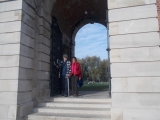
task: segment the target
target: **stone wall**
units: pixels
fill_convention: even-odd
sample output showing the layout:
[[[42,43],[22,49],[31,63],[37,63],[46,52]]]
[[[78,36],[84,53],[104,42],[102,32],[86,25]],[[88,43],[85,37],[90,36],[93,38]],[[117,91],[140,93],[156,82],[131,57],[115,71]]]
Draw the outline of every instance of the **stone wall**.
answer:
[[[160,0],[157,0],[156,4],[157,6],[158,15],[159,25],[160,26]],[[160,27],[158,28],[160,29]]]
[[[42,0],[34,0],[36,1],[30,0],[24,0],[23,2],[26,6],[26,7],[32,11],[32,13],[34,16],[32,20],[28,21],[28,27],[29,25],[33,26],[34,39],[34,43],[33,50],[29,52],[31,53],[29,54],[33,54],[32,75],[32,91],[31,89],[32,95],[33,107],[37,106],[38,103],[43,101],[46,97],[50,97],[50,89],[49,85],[50,81],[50,52],[51,28],[52,19],[51,15],[53,3],[56,1],[54,0],[50,0],[46,1]],[[33,23],[33,25],[29,24],[32,23]]]
[[[109,14],[109,24],[110,44],[111,52],[110,50],[112,85],[112,120],[159,120],[160,118],[159,111],[160,113],[160,86],[159,88],[160,80],[160,52],[159,47],[160,43],[159,36],[159,28],[158,24],[156,0],[108,0]],[[49,88],[50,64],[50,53],[51,19],[52,8],[55,0],[16,0],[12,1],[4,0],[0,0],[0,75],[0,119],[7,120],[21,120],[26,115],[32,112],[32,108],[49,96],[50,92]],[[65,34],[63,39],[69,41]],[[74,54],[74,48],[72,48],[72,54]]]
[[[112,88],[112,120],[160,120],[160,87],[159,88],[160,82],[160,52],[159,47],[160,43],[159,34],[159,29],[157,15],[157,11],[156,0],[108,0],[109,14],[109,26],[110,44],[111,52],[110,50],[111,66]]]
[[[49,97],[50,93],[49,87],[50,73],[50,48],[51,26],[51,13],[54,0],[48,0],[47,2],[42,0],[35,0],[35,2],[32,0],[14,0],[16,1],[0,0],[0,39],[1,37],[0,44],[0,119],[7,120],[20,120],[26,115],[32,112],[33,107],[37,105],[37,103],[43,101],[47,97]]]

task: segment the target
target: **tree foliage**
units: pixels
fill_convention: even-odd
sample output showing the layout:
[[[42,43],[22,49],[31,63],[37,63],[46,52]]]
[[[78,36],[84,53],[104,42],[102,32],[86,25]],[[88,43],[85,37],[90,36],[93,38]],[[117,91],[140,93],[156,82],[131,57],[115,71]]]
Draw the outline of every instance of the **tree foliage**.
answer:
[[[99,59],[101,58],[96,56],[89,57],[91,56],[88,56],[82,59],[78,59],[78,60],[81,65],[81,66],[83,77],[84,80],[93,81],[108,81],[107,76],[108,61],[107,59],[103,60]]]

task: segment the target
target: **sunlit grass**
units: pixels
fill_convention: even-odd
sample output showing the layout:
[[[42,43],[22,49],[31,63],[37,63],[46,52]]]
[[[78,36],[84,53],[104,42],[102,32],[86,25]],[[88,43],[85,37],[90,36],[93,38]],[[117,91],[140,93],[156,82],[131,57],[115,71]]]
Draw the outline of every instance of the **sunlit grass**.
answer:
[[[79,87],[79,91],[105,91],[109,89],[109,85],[107,83],[99,84],[101,83],[96,83],[94,84],[84,84],[80,89]]]

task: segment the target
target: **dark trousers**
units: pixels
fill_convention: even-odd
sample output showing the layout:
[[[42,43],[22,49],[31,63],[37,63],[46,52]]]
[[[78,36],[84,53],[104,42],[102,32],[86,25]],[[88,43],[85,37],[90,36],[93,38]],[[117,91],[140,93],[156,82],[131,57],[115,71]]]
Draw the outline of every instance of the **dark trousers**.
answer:
[[[72,76],[72,90],[73,94],[78,94],[78,89],[77,84],[78,76]]]
[[[61,76],[62,86],[62,94],[68,95],[68,84],[66,76]]]

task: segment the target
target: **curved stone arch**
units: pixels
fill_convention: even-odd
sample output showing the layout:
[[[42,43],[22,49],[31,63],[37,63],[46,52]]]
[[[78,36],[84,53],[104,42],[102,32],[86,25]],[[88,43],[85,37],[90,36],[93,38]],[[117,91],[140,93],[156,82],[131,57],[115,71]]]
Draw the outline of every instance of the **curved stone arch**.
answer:
[[[104,26],[104,25],[99,22],[96,21],[91,19],[86,19],[82,21],[74,28],[72,35],[72,40],[74,40],[77,33],[81,28],[87,24],[91,23],[90,24],[98,23]],[[106,26],[105,25],[105,27],[106,27]]]
[[[84,26],[90,23],[91,24],[98,23],[104,26],[105,28],[106,26],[105,25],[96,20],[90,19],[86,19],[80,22],[80,23],[76,25],[72,33],[71,39],[73,44],[72,43],[73,46],[72,47],[76,46],[75,45],[75,38],[79,30]]]

